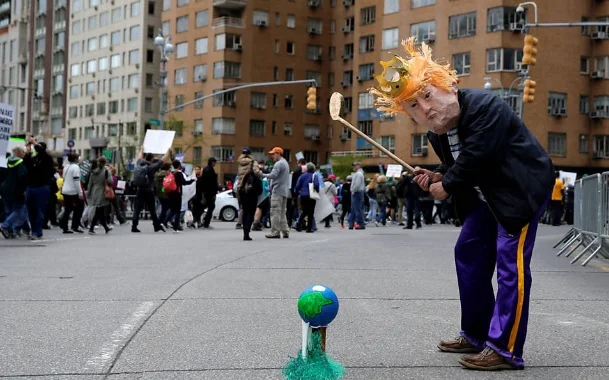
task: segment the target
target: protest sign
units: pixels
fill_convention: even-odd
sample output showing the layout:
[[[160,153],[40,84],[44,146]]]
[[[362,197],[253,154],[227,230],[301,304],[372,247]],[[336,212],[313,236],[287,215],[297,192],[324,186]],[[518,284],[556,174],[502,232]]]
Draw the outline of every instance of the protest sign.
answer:
[[[155,130],[149,129],[146,133],[143,145],[144,151],[145,153],[160,154],[165,154],[169,149],[172,145],[175,135],[175,131]]]
[[[6,156],[8,149],[9,140],[13,129],[14,117],[14,110],[13,106],[4,103],[0,103],[0,167],[7,167]]]

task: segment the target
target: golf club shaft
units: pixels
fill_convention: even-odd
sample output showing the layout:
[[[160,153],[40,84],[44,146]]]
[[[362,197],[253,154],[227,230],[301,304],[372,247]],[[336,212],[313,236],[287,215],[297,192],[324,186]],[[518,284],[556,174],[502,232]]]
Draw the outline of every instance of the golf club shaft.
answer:
[[[340,116],[337,120],[344,124],[346,126],[352,131],[354,132],[376,148],[404,167],[413,174],[415,169],[408,164],[392,153],[380,144],[352,125],[341,117]]]

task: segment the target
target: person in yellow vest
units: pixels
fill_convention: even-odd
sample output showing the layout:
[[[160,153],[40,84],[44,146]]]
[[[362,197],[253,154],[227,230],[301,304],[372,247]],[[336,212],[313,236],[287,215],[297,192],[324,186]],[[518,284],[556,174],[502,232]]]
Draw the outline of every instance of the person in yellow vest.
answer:
[[[552,226],[560,226],[563,212],[563,198],[565,187],[563,182],[560,178],[560,174],[557,170],[556,174],[556,178],[552,193],[551,204]]]

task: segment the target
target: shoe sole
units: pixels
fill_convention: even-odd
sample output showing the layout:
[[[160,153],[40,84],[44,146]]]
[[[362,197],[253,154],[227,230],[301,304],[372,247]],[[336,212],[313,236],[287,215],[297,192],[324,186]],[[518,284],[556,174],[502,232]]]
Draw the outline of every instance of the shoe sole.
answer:
[[[444,352],[455,353],[479,353],[482,351],[475,348],[462,348],[460,349],[447,347],[443,346],[440,344],[438,344],[437,347],[440,350]]]
[[[489,367],[478,366],[467,362],[460,358],[459,362],[462,366],[468,369],[478,370],[483,371],[487,371],[510,370],[522,370],[525,368],[516,367],[509,364],[502,364]]]

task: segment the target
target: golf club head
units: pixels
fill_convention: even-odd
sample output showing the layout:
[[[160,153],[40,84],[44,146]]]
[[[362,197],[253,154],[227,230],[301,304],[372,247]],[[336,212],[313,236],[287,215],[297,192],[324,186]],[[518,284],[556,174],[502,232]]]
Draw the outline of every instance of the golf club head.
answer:
[[[329,103],[329,109],[330,115],[333,120],[338,120],[341,116],[342,110],[344,103],[344,99],[343,95],[337,92],[334,92],[331,97]]]

